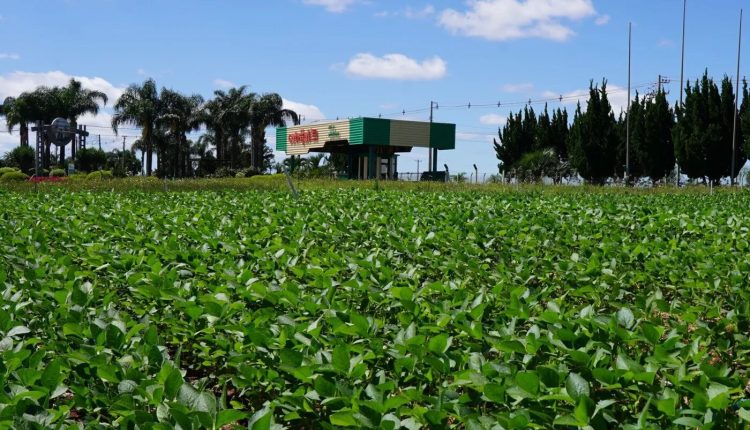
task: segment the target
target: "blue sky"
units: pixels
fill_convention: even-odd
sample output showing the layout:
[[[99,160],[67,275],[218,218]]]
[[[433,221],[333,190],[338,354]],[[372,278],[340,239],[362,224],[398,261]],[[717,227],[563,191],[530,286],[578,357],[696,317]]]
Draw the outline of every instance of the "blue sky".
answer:
[[[504,117],[521,106],[510,102],[568,97],[562,102],[572,111],[578,94],[584,94],[590,80],[608,79],[616,110],[627,103],[627,22],[633,22],[633,85],[647,91],[661,73],[673,80],[668,86],[675,101],[679,93],[682,0],[447,0],[425,1],[333,0],[203,0],[4,0],[0,15],[0,98],[42,85],[62,85],[71,75],[81,78],[87,86],[107,92],[114,99],[128,85],[153,76],[158,85],[209,97],[215,89],[246,83],[253,92],[279,92],[290,107],[300,111],[308,122],[321,119],[384,115],[393,118],[428,120],[431,99],[440,104],[434,120],[457,124],[457,149],[440,153],[440,164],[447,163],[453,172],[470,171],[474,162],[482,173],[495,173],[497,161],[490,143]],[[739,11],[744,3],[738,0],[688,0],[685,77],[693,80],[707,68],[715,78],[735,74]],[[98,117],[85,119],[108,149],[122,143],[108,128],[110,109],[105,109]],[[417,150],[401,158],[399,171],[416,171],[416,159],[426,162],[427,150]],[[18,134],[0,133],[0,154],[15,146]],[[139,130],[123,130],[121,134],[136,136]]]

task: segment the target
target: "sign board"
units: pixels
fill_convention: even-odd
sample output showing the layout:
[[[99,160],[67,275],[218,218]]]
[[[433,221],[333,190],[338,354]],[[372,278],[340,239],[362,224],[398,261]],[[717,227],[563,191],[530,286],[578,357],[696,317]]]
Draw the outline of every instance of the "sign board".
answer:
[[[47,133],[50,142],[60,147],[67,145],[72,140],[73,136],[68,121],[63,118],[55,118],[48,128]]]

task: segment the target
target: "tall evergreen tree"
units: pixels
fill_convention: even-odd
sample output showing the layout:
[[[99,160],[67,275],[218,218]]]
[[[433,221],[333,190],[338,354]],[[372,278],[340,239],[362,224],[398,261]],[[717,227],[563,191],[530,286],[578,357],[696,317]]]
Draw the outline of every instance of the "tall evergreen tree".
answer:
[[[607,178],[614,174],[617,157],[618,141],[615,118],[608,99],[606,89],[606,80],[604,80],[600,88],[591,82],[586,113],[581,113],[580,104],[577,108],[572,129],[570,135],[569,144],[571,164],[586,181],[597,184],[603,184]]]
[[[544,110],[539,115],[537,119],[537,124],[535,132],[534,151],[538,151],[553,147],[554,131],[552,128],[551,120],[549,115],[547,106],[545,103]]]
[[[564,161],[568,159],[568,148],[567,146],[569,130],[568,115],[567,110],[558,108],[554,111],[551,122],[552,136],[550,144],[560,159]]]
[[[653,183],[665,178],[673,169],[675,164],[674,147],[672,139],[672,132],[675,122],[675,116],[667,101],[665,92],[661,89],[646,106],[644,122],[645,126],[645,146],[641,154],[642,158],[640,162],[643,167],[643,174],[649,177]]]
[[[512,171],[523,156],[525,154],[532,151],[535,145],[537,121],[533,108],[527,107],[515,114],[511,112],[505,125],[499,132],[499,143],[496,138],[493,143],[497,157],[501,162],[500,168],[501,172],[507,173]]]
[[[709,180],[718,185],[721,178],[729,176],[731,172],[732,144],[732,132],[735,112],[734,105],[734,93],[730,79],[725,76],[721,84],[721,91],[706,71],[700,81],[693,86],[688,82],[685,91],[685,104],[677,109],[677,123],[673,132],[675,153],[682,171],[692,179]],[[738,144],[735,156],[735,175],[745,161],[744,148]],[[742,141],[741,126],[738,130],[738,141]]]
[[[646,134],[645,111],[647,107],[646,97],[642,98],[636,91],[636,98],[630,102],[630,108],[625,116],[621,115],[618,134],[620,143],[620,153],[617,164],[619,176],[619,166],[622,165],[622,169],[629,174],[628,180],[632,181],[644,176],[644,167],[648,143]],[[627,142],[627,134],[628,120],[630,131],[629,142]],[[629,154],[626,158],[624,152],[629,150]]]
[[[732,152],[734,121],[738,113],[735,108],[735,94],[733,85],[731,79],[725,75],[722,80],[720,97],[721,109],[720,113],[722,121],[721,124],[723,129],[721,145],[717,149],[717,153],[715,156],[719,178],[729,176],[734,172],[735,178],[746,161],[746,157],[744,147],[741,143],[743,139],[742,127],[738,126],[736,131],[736,135],[734,159],[735,166],[732,170]],[[738,125],[740,118],[738,118]]]
[[[743,139],[739,145],[742,145],[746,156],[750,153],[750,91],[748,88],[748,83],[746,79],[743,79],[742,100],[739,111],[740,118],[738,123],[740,128],[741,128]]]

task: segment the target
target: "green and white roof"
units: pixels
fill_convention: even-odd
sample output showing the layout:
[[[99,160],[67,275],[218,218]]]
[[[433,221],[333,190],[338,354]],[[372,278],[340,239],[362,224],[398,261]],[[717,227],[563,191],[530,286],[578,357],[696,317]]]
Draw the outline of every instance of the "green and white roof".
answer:
[[[289,155],[297,155],[306,154],[313,150],[325,151],[326,144],[371,145],[401,147],[405,148],[418,147],[442,149],[455,149],[455,124],[415,121],[408,121],[361,117],[352,119],[323,122],[299,126],[276,128],[276,151],[284,151]]]

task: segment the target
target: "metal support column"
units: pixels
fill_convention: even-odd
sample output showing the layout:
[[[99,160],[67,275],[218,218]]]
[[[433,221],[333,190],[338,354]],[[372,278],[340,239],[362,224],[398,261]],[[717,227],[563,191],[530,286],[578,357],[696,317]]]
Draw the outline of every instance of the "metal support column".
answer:
[[[376,153],[376,149],[374,145],[369,145],[367,161],[368,161],[368,166],[367,179],[375,179],[377,172]]]
[[[44,134],[43,123],[40,121],[36,121],[36,127],[32,130],[36,131],[35,159],[35,175],[40,176],[44,167],[45,152],[43,134]]]

